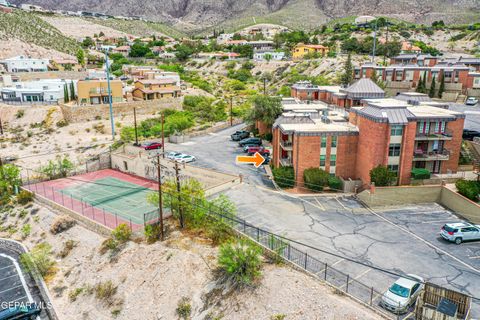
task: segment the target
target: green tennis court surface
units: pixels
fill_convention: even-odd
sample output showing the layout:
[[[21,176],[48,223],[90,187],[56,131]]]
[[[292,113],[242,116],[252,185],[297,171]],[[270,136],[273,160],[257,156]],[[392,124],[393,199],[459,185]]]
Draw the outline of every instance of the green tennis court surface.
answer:
[[[62,193],[97,208],[103,209],[108,212],[115,214],[127,220],[131,219],[133,223],[144,224],[144,214],[159,209],[147,202],[147,196],[152,190],[142,186],[111,177],[107,177],[96,180],[91,183],[85,183],[75,186],[65,188],[61,190]]]

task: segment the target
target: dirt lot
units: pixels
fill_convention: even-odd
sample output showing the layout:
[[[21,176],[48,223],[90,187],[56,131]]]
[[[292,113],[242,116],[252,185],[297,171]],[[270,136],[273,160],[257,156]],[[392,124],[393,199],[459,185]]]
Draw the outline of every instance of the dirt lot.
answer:
[[[166,242],[147,245],[143,241],[128,243],[125,248],[115,255],[99,253],[99,247],[104,238],[77,225],[57,235],[50,233],[50,227],[56,215],[46,208],[35,204],[20,215],[21,208],[16,208],[7,215],[3,213],[1,237],[10,237],[20,240],[31,249],[35,244],[45,241],[51,244],[57,257],[56,274],[48,280],[48,285],[53,297],[53,302],[61,319],[112,319],[112,312],[118,314],[116,319],[175,319],[177,306],[182,296],[190,299],[193,319],[205,319],[207,315],[221,316],[225,319],[269,319],[276,315],[286,315],[286,319],[379,319],[381,318],[346,297],[333,293],[331,289],[323,285],[304,274],[283,266],[265,264],[259,281],[254,287],[238,292],[218,285],[215,274],[217,249],[210,246],[206,240],[198,240],[173,231]],[[102,302],[88,289],[110,280],[118,289],[111,299]],[[66,257],[60,258],[58,254],[69,239],[76,244]],[[21,227],[26,224],[32,225],[30,234],[22,237]],[[4,230],[11,224],[10,233]],[[74,305],[76,313],[71,313]]]

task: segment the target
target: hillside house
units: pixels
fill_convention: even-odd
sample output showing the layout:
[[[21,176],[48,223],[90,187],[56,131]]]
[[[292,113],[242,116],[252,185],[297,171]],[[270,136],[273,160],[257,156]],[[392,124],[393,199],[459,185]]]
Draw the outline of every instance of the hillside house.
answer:
[[[180,87],[176,86],[176,81],[172,79],[164,78],[166,79],[150,80],[137,80],[134,84],[135,88],[133,89],[132,93],[134,100],[156,100],[166,98],[174,98],[179,97],[181,92]]]
[[[307,55],[312,55],[316,54],[322,57],[328,54],[328,48],[322,45],[315,45],[299,43],[293,48],[292,57],[294,59],[301,59],[305,57]]]
[[[4,65],[7,72],[43,72],[48,71],[49,59],[38,59],[25,56],[16,56],[18,57],[7,58],[0,62],[0,63]]]

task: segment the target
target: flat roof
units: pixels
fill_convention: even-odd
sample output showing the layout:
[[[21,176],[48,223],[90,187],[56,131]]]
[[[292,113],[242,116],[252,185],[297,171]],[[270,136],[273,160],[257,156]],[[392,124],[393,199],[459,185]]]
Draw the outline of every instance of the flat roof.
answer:
[[[317,133],[350,133],[355,134],[359,132],[358,128],[354,125],[347,122],[339,122],[331,121],[330,123],[326,123],[321,119],[312,119],[313,123],[287,123],[278,125],[283,132],[308,133],[312,134]]]

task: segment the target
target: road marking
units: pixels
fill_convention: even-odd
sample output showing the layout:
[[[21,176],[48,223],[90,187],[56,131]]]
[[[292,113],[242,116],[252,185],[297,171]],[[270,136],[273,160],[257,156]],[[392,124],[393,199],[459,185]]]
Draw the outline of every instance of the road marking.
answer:
[[[8,268],[14,267],[13,263],[12,265],[11,265],[1,268],[0,269],[1,270]]]
[[[0,253],[0,256],[4,257],[12,261],[17,271],[17,273],[21,281],[21,283],[23,287],[28,298],[29,302],[33,303],[34,301],[31,295],[24,277],[20,267],[17,261],[13,258],[5,254]]]
[[[363,272],[354,278],[356,280],[360,278],[372,270],[373,269],[369,268],[367,269]]]
[[[22,285],[21,283],[20,285],[13,287],[11,287],[2,291],[0,291],[0,293],[4,293],[11,290],[16,289],[23,286]]]
[[[3,278],[0,279],[0,282],[10,278],[15,277],[18,275],[14,274],[13,275]]]
[[[426,221],[420,222],[418,223],[423,224],[432,223],[433,225],[433,223],[437,224],[435,223],[440,223],[444,224],[445,222],[445,220],[439,220],[435,221]]]
[[[319,205],[321,210],[326,211],[325,206],[324,208],[323,204],[321,204],[317,198],[314,198],[314,199],[318,204]]]
[[[335,197],[335,199],[343,208],[343,209],[348,211],[348,209],[339,201],[337,197]]]
[[[331,267],[336,265],[343,261],[347,260],[345,259],[341,259],[339,260],[334,263],[330,265]]]
[[[472,256],[474,257],[469,257],[469,259],[480,259],[480,256]]]
[[[480,274],[480,270],[466,263],[444,250],[436,246],[419,236],[405,228],[400,226],[392,221],[386,218],[379,214],[369,207],[367,205],[367,209],[373,214],[382,220],[383,220],[396,228],[401,230],[406,233],[409,234],[418,240],[422,242],[428,246],[442,253],[456,261],[460,264],[475,272]]]

